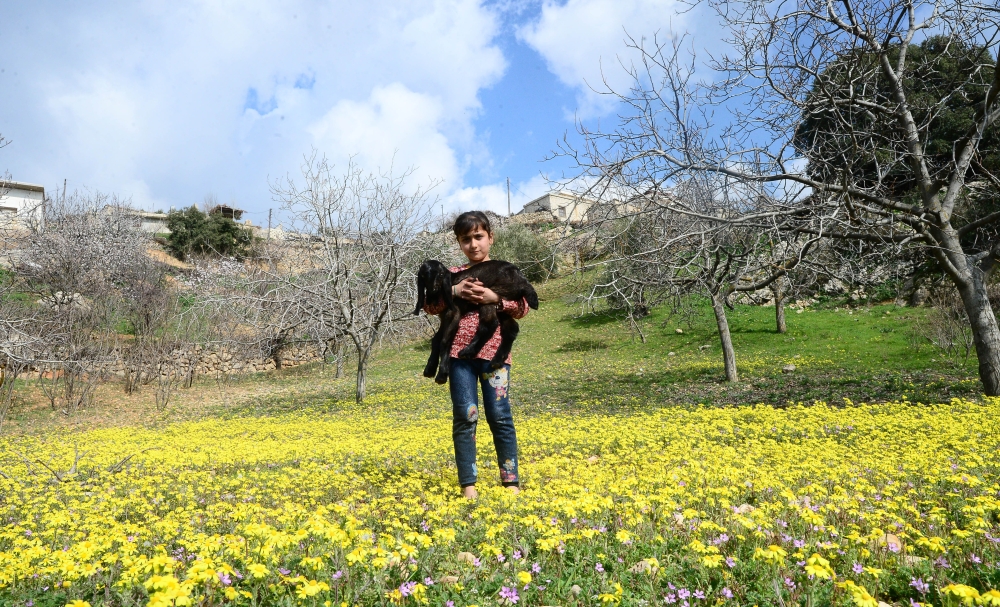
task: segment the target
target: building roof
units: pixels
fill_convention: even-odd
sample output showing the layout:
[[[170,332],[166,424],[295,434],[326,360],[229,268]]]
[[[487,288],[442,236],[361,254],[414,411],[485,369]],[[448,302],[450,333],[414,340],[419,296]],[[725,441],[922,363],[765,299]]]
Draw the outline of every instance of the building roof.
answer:
[[[4,180],[0,179],[0,189],[16,189],[30,191],[40,192],[44,193],[44,186],[24,182],[20,182],[9,180]]]

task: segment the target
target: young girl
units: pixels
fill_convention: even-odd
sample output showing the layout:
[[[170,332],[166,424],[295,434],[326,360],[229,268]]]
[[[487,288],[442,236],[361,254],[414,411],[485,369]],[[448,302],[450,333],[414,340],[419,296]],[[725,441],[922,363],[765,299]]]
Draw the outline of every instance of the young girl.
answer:
[[[493,369],[489,362],[499,346],[501,340],[499,326],[474,359],[459,359],[456,354],[470,343],[478,325],[478,312],[472,311],[462,317],[451,348],[450,393],[453,406],[453,438],[459,481],[464,497],[472,499],[477,497],[476,430],[480,412],[479,408],[477,383],[481,385],[483,400],[483,409],[494,440],[502,484],[515,493],[519,492],[518,451],[516,435],[508,395],[511,360],[510,355],[500,369]],[[468,258],[468,264],[450,268],[451,272],[459,272],[473,265],[490,259],[489,252],[494,239],[488,217],[483,212],[473,211],[461,214],[456,220],[453,229],[463,254]],[[526,301],[503,301],[491,290],[475,278],[467,278],[453,287],[453,295],[478,304],[494,304],[515,319],[524,318],[529,308]],[[444,310],[443,304],[424,306],[425,313],[435,315]]]

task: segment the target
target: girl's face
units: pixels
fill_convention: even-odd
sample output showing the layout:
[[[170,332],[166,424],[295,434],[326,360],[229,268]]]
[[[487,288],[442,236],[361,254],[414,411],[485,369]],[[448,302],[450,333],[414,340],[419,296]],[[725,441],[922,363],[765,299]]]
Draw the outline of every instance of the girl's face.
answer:
[[[463,253],[472,265],[480,262],[489,260],[489,252],[494,240],[492,235],[481,227],[476,227],[471,231],[459,237],[458,242]]]

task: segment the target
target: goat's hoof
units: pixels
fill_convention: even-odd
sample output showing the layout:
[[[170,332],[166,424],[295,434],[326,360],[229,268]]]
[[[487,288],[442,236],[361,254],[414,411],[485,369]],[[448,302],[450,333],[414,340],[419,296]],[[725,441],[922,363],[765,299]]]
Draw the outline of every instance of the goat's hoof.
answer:
[[[423,372],[423,376],[429,378],[435,377],[436,369],[430,368],[426,368]]]
[[[458,354],[458,359],[470,359],[474,353],[467,348],[463,348]]]
[[[448,380],[448,375],[446,374],[438,374],[436,378],[435,377],[435,382],[438,384],[445,384]]]

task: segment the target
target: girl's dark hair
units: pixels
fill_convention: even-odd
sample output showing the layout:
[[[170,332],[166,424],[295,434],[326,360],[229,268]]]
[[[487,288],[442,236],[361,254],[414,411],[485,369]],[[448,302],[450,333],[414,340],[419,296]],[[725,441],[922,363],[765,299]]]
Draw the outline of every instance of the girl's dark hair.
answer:
[[[476,229],[481,228],[492,236],[492,231],[489,219],[486,214],[480,211],[470,211],[460,214],[456,219],[453,228],[456,237],[460,237],[471,232]]]

